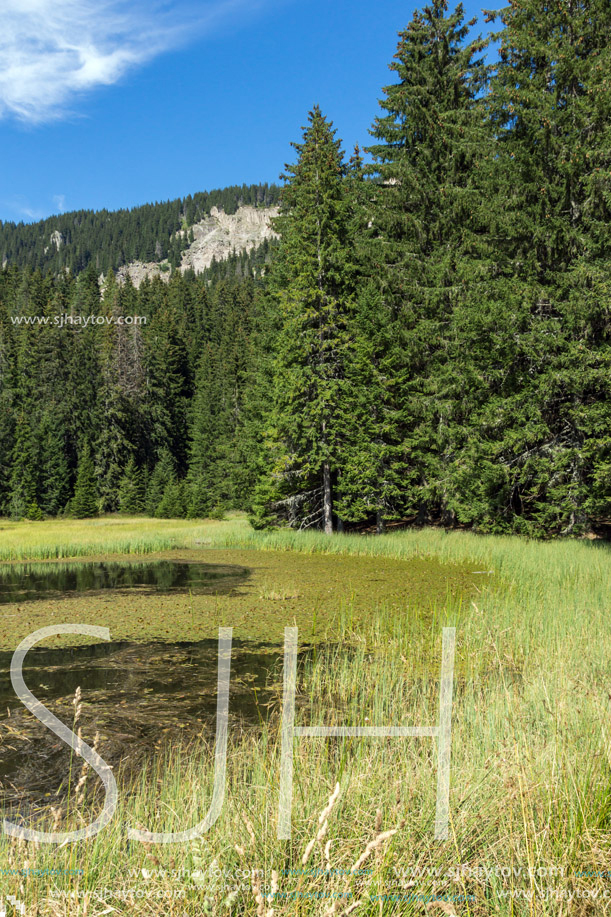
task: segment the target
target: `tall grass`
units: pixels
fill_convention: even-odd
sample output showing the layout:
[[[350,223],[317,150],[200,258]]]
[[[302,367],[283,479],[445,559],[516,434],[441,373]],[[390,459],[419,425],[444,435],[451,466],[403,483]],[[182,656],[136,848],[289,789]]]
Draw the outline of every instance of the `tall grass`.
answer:
[[[454,685],[450,841],[437,843],[433,838],[436,780],[436,750],[432,739],[296,739],[292,840],[276,839],[282,671],[271,673],[278,697],[269,722],[256,732],[230,731],[226,796],[219,822],[196,843],[176,847],[129,844],[124,825],[178,831],[203,819],[211,800],[214,749],[207,742],[157,758],[121,800],[121,809],[108,829],[88,843],[57,849],[0,841],[0,868],[13,864],[83,870],[79,876],[22,877],[12,880],[12,891],[37,914],[155,914],[214,914],[321,917],[332,914],[381,915],[458,914],[467,917],[575,917],[611,914],[611,663],[611,560],[609,546],[582,542],[541,543],[427,530],[372,538],[252,533],[237,519],[222,529],[210,525],[207,536],[213,544],[276,550],[351,552],[409,558],[417,554],[472,565],[479,591],[469,608],[448,604],[425,626],[411,615],[393,617],[382,611],[367,630],[353,631],[346,612],[340,641],[302,659],[299,674],[297,723],[305,725],[436,725],[441,628],[448,623],[457,626],[457,655]],[[341,790],[323,824],[319,819],[337,782]],[[120,894],[131,888],[142,895],[121,900]],[[270,892],[275,872],[278,893]]]
[[[115,554],[150,554],[180,548],[209,544],[212,538],[219,542],[243,530],[246,524],[242,516],[235,514],[229,516],[226,521],[207,521],[151,519],[143,517],[124,517],[112,515],[90,520],[56,520],[40,522],[14,522],[0,519],[0,562],[24,560],[41,560]]]

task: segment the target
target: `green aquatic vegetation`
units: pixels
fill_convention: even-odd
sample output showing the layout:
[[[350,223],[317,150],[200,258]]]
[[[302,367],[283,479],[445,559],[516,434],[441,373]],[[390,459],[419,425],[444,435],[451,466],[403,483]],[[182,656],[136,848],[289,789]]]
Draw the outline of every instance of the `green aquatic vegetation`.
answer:
[[[276,551],[234,547],[225,549],[202,546],[195,549],[149,554],[146,562],[204,563],[212,569],[242,571],[226,589],[221,578],[217,592],[176,591],[160,592],[128,588],[61,595],[1,605],[5,625],[0,636],[0,649],[12,649],[30,632],[46,625],[66,623],[96,624],[110,628],[112,640],[179,642],[215,638],[220,626],[233,626],[235,638],[264,642],[282,642],[284,627],[297,624],[307,642],[335,640],[342,629],[369,621],[382,609],[395,616],[429,620],[437,606],[459,601],[474,590],[473,579],[464,565],[443,564],[431,558],[400,559]],[[49,646],[90,642],[90,638],[71,635],[49,639]],[[46,565],[36,563],[34,568],[39,576]],[[105,561],[119,559],[105,556],[87,559]],[[56,561],[46,567],[64,567]]]

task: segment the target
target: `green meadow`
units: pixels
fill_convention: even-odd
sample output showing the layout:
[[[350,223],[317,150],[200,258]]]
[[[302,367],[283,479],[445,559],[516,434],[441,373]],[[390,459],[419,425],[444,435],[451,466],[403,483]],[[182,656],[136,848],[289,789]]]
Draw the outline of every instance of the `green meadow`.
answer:
[[[197,841],[173,845],[140,844],[127,839],[126,826],[176,832],[201,821],[210,807],[214,774],[214,736],[186,745],[173,744],[151,760],[122,795],[113,822],[92,840],[60,846],[0,839],[0,894],[13,894],[34,915],[158,914],[181,915],[427,915],[602,915],[611,913],[611,662],[611,550],[608,544],[583,540],[540,541],[423,529],[375,537],[288,532],[256,533],[237,515],[219,523],[106,518],[89,522],[2,523],[2,559],[17,564],[145,555],[247,566],[250,577],[229,596],[145,596],[139,622],[131,597],[121,594],[118,614],[97,595],[1,606],[3,650],[30,630],[56,620],[108,622],[122,639],[201,639],[228,623],[248,639],[281,643],[284,626],[298,624],[302,646],[315,644],[298,665],[297,725],[437,725],[442,627],[457,627],[453,701],[449,840],[434,841],[437,747],[431,738],[297,738],[294,743],[294,780],[291,841],[276,838],[282,705],[282,666],[269,673],[277,691],[266,722],[229,731],[225,801],[218,821]],[[67,831],[91,821],[100,808],[99,779],[75,760],[69,807],[52,806],[37,827]],[[21,747],[6,718],[0,726],[0,741]],[[157,625],[166,620],[167,636]]]

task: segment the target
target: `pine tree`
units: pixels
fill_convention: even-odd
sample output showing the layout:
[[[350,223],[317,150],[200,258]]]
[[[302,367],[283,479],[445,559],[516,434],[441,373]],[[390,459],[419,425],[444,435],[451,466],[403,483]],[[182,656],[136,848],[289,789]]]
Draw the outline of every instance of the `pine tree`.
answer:
[[[274,409],[272,434],[279,458],[275,470],[279,482],[278,495],[293,524],[321,524],[326,533],[333,532],[333,482],[341,463],[340,407],[344,396],[344,373],[353,295],[354,274],[350,259],[349,214],[344,181],[346,169],[336,132],[316,106],[308,117],[302,142],[293,144],[298,154],[297,164],[288,166],[280,213],[275,226],[281,238],[272,284],[276,293],[280,317],[280,328],[276,343],[274,374]]]
[[[118,495],[119,501],[119,510],[122,514],[129,515],[138,514],[144,512],[145,506],[145,490],[142,472],[138,467],[133,456],[132,456],[129,461],[124,474],[120,482]]]
[[[481,219],[479,210],[485,203],[478,176],[481,165],[491,154],[491,134],[485,127],[479,99],[488,74],[480,56],[485,44],[482,40],[465,43],[471,22],[465,24],[462,4],[449,14],[447,0],[437,0],[416,12],[401,36],[391,68],[400,79],[385,88],[380,113],[371,130],[376,142],[370,149],[373,158],[366,216],[369,232],[366,273],[377,281],[377,294],[371,289],[369,306],[363,305],[362,318],[373,337],[364,344],[369,350],[375,402],[375,456],[366,444],[363,466],[370,490],[376,477],[380,485],[370,499],[377,503],[378,515],[428,517],[432,506],[448,502],[443,486],[444,466],[447,344],[452,335],[452,315],[466,287],[477,287],[482,271],[479,238]],[[379,318],[367,316],[369,309],[381,309]]]
[[[85,444],[80,453],[74,493],[71,503],[71,514],[77,518],[88,518],[98,515],[98,510],[96,480],[94,465],[89,445]]]

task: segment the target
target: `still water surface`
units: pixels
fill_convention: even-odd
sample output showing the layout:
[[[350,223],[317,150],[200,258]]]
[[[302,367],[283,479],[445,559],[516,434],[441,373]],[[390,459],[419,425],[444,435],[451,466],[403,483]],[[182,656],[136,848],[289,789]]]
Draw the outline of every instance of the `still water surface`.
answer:
[[[28,653],[23,671],[26,685],[58,718],[72,728],[76,688],[82,689],[81,726],[84,740],[91,745],[99,732],[98,753],[117,770],[134,773],[152,753],[205,736],[214,739],[217,695],[217,641],[207,640],[196,643],[106,643],[54,649],[35,647]],[[38,564],[0,567],[0,602],[24,602],[51,596],[63,597],[107,590],[121,591],[136,589],[157,592],[227,593],[249,576],[247,567],[161,562],[138,563]],[[65,795],[70,750],[26,710],[14,694],[10,680],[11,653],[0,652],[0,805],[25,813],[50,802],[57,805]],[[268,717],[277,697],[277,681],[282,678],[280,647],[233,642],[230,690],[230,729],[256,731],[258,724]]]
[[[0,604],[28,601],[110,590],[126,591],[131,590],[166,593],[178,592],[209,593],[221,593],[229,591],[248,577],[248,568],[231,565],[175,562],[164,560],[158,561],[121,563],[115,562],[51,563],[0,565]]]

